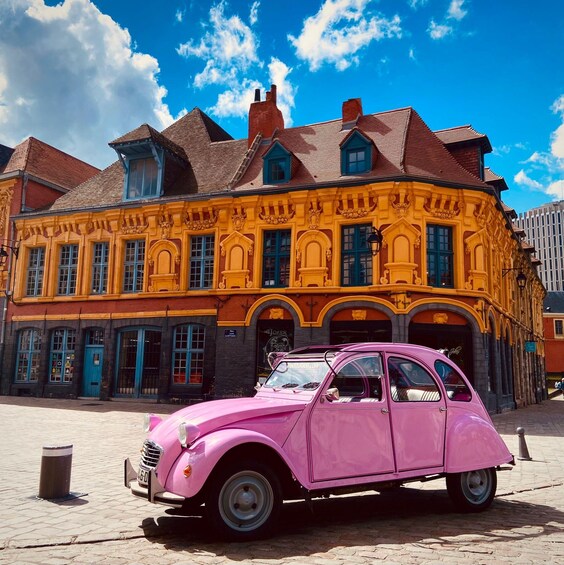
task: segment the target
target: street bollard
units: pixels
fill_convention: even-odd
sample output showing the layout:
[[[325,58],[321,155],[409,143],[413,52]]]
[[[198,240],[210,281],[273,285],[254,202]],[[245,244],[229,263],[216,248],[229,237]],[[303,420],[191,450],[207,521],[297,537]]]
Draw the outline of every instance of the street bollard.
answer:
[[[519,427],[515,430],[519,437],[519,454],[517,458],[519,460],[533,460],[529,453],[526,442],[525,437],[525,431],[523,427]]]
[[[40,477],[39,493],[38,497],[44,499],[53,499],[65,497],[69,495],[72,460],[72,445],[64,446],[44,446],[42,454]]]

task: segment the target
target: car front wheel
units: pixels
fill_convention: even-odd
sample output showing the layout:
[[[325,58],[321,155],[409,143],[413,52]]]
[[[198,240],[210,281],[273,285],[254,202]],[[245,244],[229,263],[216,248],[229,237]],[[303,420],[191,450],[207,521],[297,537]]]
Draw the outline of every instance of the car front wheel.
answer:
[[[447,490],[457,509],[464,512],[478,512],[487,509],[491,504],[495,495],[497,484],[496,472],[494,468],[483,469],[453,474],[449,474],[446,478]]]
[[[212,481],[206,499],[206,510],[207,516],[216,530],[224,538],[241,541],[263,537],[271,533],[273,526],[277,519],[282,503],[281,486],[277,476],[270,467],[258,461],[248,460],[233,463],[218,471]]]

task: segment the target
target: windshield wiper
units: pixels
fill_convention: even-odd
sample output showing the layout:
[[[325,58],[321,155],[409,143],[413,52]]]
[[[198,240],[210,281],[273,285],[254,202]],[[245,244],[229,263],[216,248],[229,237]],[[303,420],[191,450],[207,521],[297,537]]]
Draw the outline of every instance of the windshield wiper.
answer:
[[[280,387],[283,388],[294,388],[300,385],[297,384],[299,383],[285,383],[285,384]]]
[[[314,389],[318,387],[321,383],[320,382],[312,381],[313,382],[309,382],[303,385],[302,386],[303,389]]]

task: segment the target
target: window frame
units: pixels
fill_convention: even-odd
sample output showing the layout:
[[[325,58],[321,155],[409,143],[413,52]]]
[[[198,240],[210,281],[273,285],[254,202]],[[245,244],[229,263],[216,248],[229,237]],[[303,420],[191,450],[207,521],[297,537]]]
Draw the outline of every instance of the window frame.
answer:
[[[77,290],[78,268],[79,245],[75,243],[70,243],[59,246],[59,259],[57,275],[57,296],[68,296],[75,295]],[[69,252],[67,256],[64,255],[67,250]]]
[[[564,339],[564,319],[554,319],[554,333],[555,339]],[[560,331],[558,331],[558,326],[560,326]]]
[[[205,234],[203,235],[194,235],[190,237],[190,253],[188,279],[188,289],[192,290],[213,288],[214,276],[215,244],[215,234]],[[199,246],[196,245],[200,242]]]
[[[49,357],[49,384],[64,385],[68,385],[73,383],[74,370],[77,335],[77,331],[72,328],[57,328],[51,331]],[[62,333],[61,340],[61,345],[60,349],[54,350],[56,336]],[[55,359],[60,358],[60,365],[54,365]],[[70,369],[68,379],[65,371],[66,368]],[[59,374],[58,380],[53,376]],[[59,371],[55,371],[57,367],[61,367]]]
[[[28,254],[25,294],[26,297],[35,297],[43,295],[43,284],[45,272],[45,246],[34,247],[28,249]],[[35,252],[41,256],[35,259],[35,264],[31,265],[36,254]]]
[[[154,154],[148,153],[128,157],[126,163],[126,174],[124,192],[124,200],[128,201],[159,197],[161,194],[160,186],[161,178],[159,163]],[[137,168],[142,161],[141,182],[139,192],[133,195],[131,194],[132,186],[132,180],[134,176],[139,174]],[[149,184],[146,180],[147,163],[154,164],[154,175]],[[135,165],[135,170],[132,169]]]
[[[452,226],[440,224],[426,224],[426,239],[427,285],[436,288],[455,288],[454,242],[454,230]],[[446,250],[441,248],[441,231],[445,231],[448,235],[448,249]],[[450,280],[450,284],[441,284],[441,282],[446,273]],[[443,268],[442,264],[445,259],[448,263],[448,269]],[[432,248],[430,242],[434,242]]]
[[[16,363],[14,378],[14,383],[18,384],[23,383],[37,383],[40,366],[41,344],[42,346],[40,330],[36,328],[23,328],[18,333]],[[18,378],[20,368],[22,364],[23,356],[25,356],[25,378],[21,379]],[[29,346],[22,349],[22,344],[23,336],[29,334],[28,342]],[[34,372],[36,376],[32,378]]]
[[[109,243],[104,241],[100,242],[94,242],[92,248],[92,261],[91,284],[90,290],[91,294],[98,295],[107,294],[108,273],[109,259]],[[96,251],[99,246],[103,250],[99,255]],[[96,259],[100,256],[100,260]]]
[[[279,142],[275,142],[263,157],[263,180],[264,184],[282,184],[291,181],[291,174],[292,160],[291,153],[284,148]],[[278,167],[277,171],[283,171],[283,178],[275,178],[273,174],[273,169],[274,165]]]
[[[366,238],[371,234],[372,224],[351,224],[341,226],[341,286],[345,287],[362,286],[368,286],[373,284],[373,258],[371,250],[366,243]],[[352,230],[352,241],[353,247],[350,249],[346,249],[348,237],[346,232]],[[354,265],[352,274],[347,274],[347,268],[350,264]],[[365,230],[364,235],[361,230]]]
[[[205,337],[206,329],[204,325],[200,324],[182,324],[174,328],[172,343],[171,386],[192,387],[202,385],[204,376],[205,346]],[[185,332],[185,346],[181,346],[184,342],[179,345],[179,331]],[[196,332],[201,335],[194,336]],[[184,364],[181,363],[183,357]],[[196,339],[200,341],[195,343]]]
[[[285,288],[290,286],[290,281],[291,269],[290,260],[292,244],[292,229],[285,229],[283,230],[266,230],[263,232],[262,273],[262,286],[268,288]],[[273,235],[275,239],[273,251],[267,251],[267,238],[272,237]],[[288,241],[287,246],[283,243],[286,237]],[[267,282],[272,282],[272,284],[267,284]],[[272,270],[269,265],[273,266]]]
[[[123,252],[123,264],[122,293],[129,294],[143,292],[145,280],[146,243],[145,239],[133,239],[124,241]],[[128,254],[128,250],[133,244],[134,259],[127,260]],[[140,247],[142,247],[142,259],[140,259]],[[132,279],[130,285],[127,285],[128,279]],[[132,269],[130,277],[129,275],[129,269]]]
[[[363,174],[372,171],[372,143],[359,132],[356,131],[348,137],[341,146],[341,174],[344,176],[349,176]],[[363,151],[365,157],[361,160],[355,160],[355,165],[351,167],[351,157]]]

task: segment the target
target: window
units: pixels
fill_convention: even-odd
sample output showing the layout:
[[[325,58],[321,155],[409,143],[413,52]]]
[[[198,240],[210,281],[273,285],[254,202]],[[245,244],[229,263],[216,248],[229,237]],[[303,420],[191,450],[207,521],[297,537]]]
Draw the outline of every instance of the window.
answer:
[[[205,327],[197,325],[183,325],[177,327],[174,332],[173,361],[172,360],[173,372],[173,384],[178,385],[201,385],[203,380],[204,356],[204,349]]]
[[[564,320],[559,319],[555,319],[554,322],[554,329],[555,337],[560,337],[560,338],[564,337]]]
[[[109,246],[107,242],[94,243],[93,253],[92,270],[91,293],[94,294],[105,294],[107,291],[108,259]]]
[[[49,382],[56,383],[67,384],[72,382],[73,378],[75,355],[75,351],[76,331],[71,329],[58,329],[53,331],[51,340],[50,369]]]
[[[450,288],[454,287],[453,256],[452,228],[447,226],[431,225],[427,225],[426,231],[427,239],[427,285],[437,287],[446,287]]]
[[[29,249],[26,285],[26,296],[40,296],[42,293],[42,287],[44,271],[45,251],[45,247],[39,247]]]
[[[41,343],[39,331],[36,329],[24,329],[19,332],[17,356],[15,382],[37,382],[38,380],[40,357]]]
[[[372,255],[366,240],[371,232],[371,224],[347,226],[342,227],[342,286],[356,286],[372,284]]]
[[[214,235],[207,235],[203,236],[195,236],[191,238],[190,257],[190,262],[189,289],[208,288],[212,287],[213,283],[214,249]]]
[[[275,142],[263,157],[263,182],[266,184],[274,184],[286,182],[290,180],[291,172],[291,155],[279,142]]]
[[[342,403],[368,401],[378,401],[382,399],[382,390],[381,379],[383,375],[382,362],[380,355],[371,355],[366,357],[356,358],[340,368],[336,376],[334,377],[328,390],[335,395],[338,402]]]
[[[73,244],[60,246],[57,294],[62,295],[71,295],[76,293],[78,254],[78,245]]]
[[[158,195],[158,169],[156,159],[152,156],[140,159],[130,159],[128,162],[128,169],[126,193],[126,199],[136,199],[154,196]]]
[[[341,145],[341,173],[344,175],[352,175],[364,173],[370,171],[372,167],[372,145],[368,139],[356,131]]]
[[[455,369],[443,361],[437,360],[435,363],[435,368],[445,387],[447,392],[447,396],[452,400],[457,401],[470,401],[472,397],[468,387],[462,378]]]
[[[391,395],[393,401],[398,402],[430,402],[439,401],[441,397],[439,389],[436,383],[427,370],[417,363],[407,359],[395,357],[388,358],[388,367]]]
[[[123,292],[128,293],[141,292],[143,289],[144,271],[145,251],[145,240],[135,240],[133,241],[127,241],[125,246],[124,269]]]
[[[268,287],[284,287],[289,285],[290,273],[290,262],[291,230],[279,230],[277,231],[268,231],[264,233],[263,264],[263,286]]]

